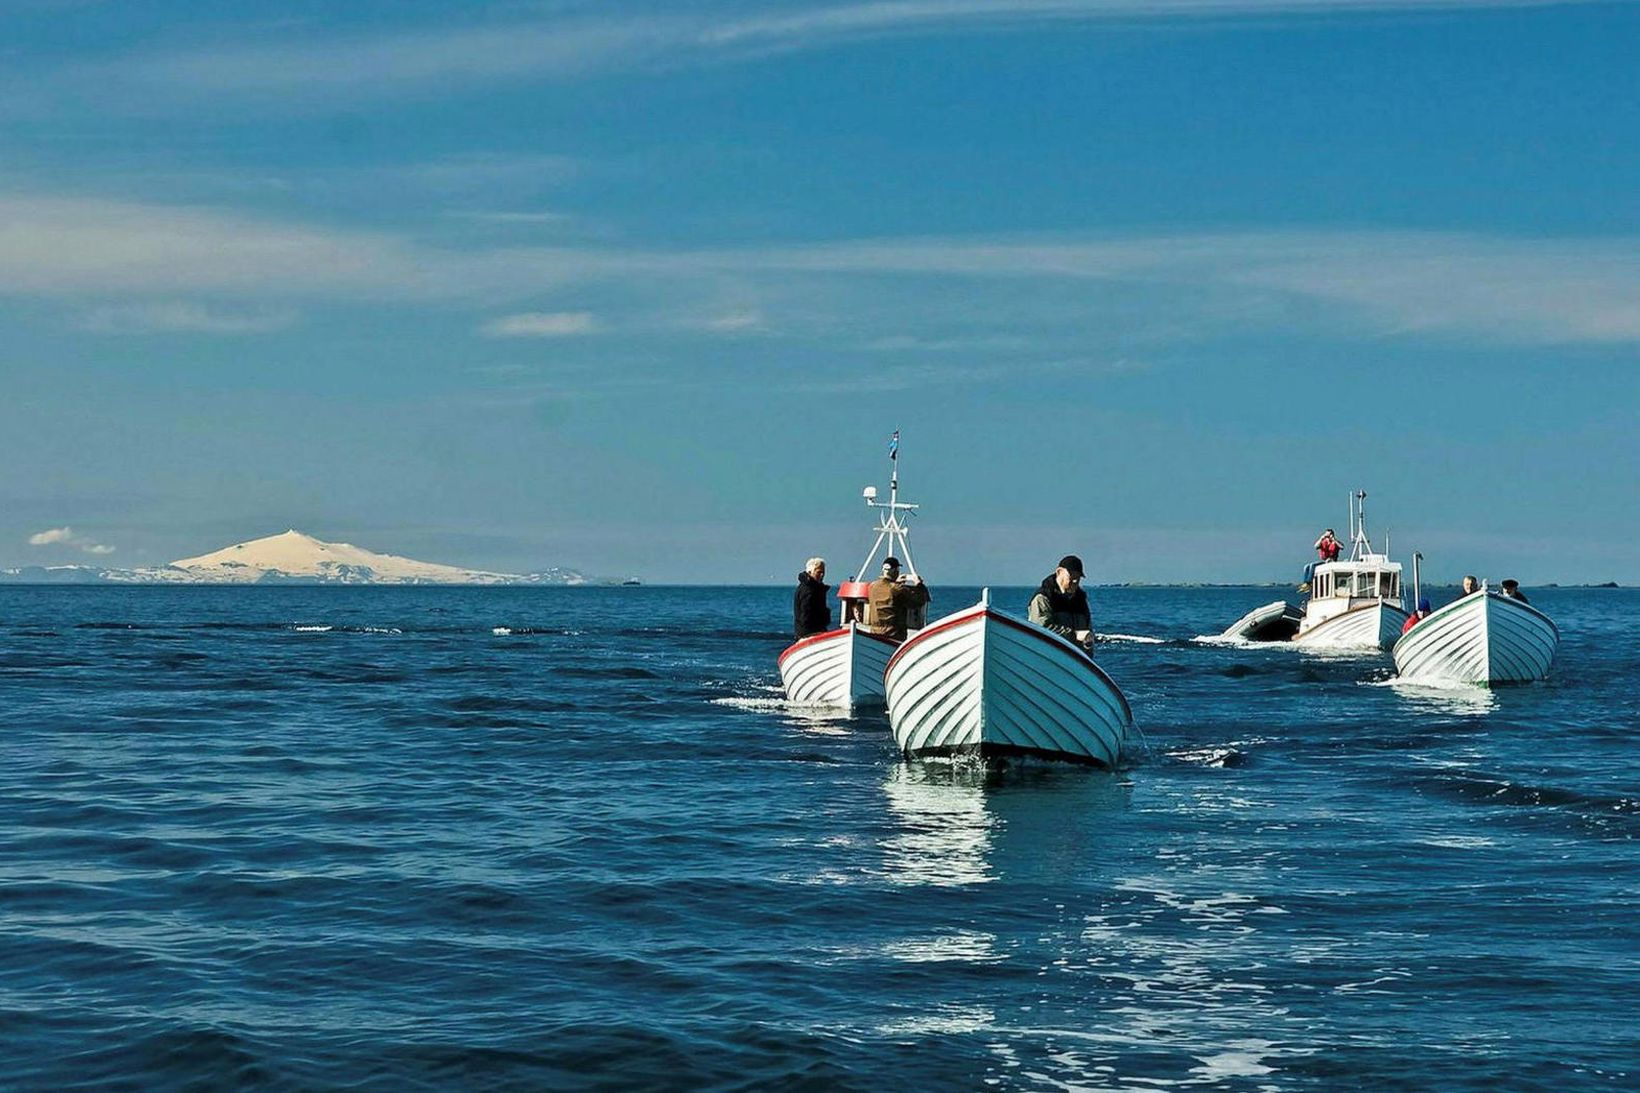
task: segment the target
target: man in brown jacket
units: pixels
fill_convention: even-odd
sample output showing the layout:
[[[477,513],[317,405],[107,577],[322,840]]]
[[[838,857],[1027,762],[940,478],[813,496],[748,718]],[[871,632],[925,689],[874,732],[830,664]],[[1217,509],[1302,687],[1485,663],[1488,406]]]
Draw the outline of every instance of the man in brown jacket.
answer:
[[[897,642],[904,641],[916,610],[930,601],[930,593],[917,576],[901,577],[899,559],[890,556],[883,562],[882,577],[870,584],[868,594],[870,629],[873,633],[890,637]]]

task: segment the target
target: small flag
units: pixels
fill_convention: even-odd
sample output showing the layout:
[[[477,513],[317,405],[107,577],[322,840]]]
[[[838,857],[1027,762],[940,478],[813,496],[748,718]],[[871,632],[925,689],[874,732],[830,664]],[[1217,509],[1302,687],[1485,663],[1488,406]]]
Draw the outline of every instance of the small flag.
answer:
[[[889,445],[889,451],[890,459],[897,461],[897,454],[899,446],[899,432],[897,429],[892,436]]]

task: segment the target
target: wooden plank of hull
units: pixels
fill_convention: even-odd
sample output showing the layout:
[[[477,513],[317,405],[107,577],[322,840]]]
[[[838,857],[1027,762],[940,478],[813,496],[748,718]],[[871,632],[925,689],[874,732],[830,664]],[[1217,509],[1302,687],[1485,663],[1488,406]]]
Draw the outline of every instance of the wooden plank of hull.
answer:
[[[1322,622],[1294,638],[1299,644],[1334,647],[1391,648],[1398,640],[1408,615],[1398,606],[1387,601],[1378,601],[1353,608]]]
[[[1526,682],[1545,678],[1558,646],[1558,630],[1549,618],[1525,603],[1480,590],[1440,608],[1404,635],[1394,646],[1393,655],[1400,677],[1410,680],[1447,681],[1483,684]]]
[[[884,698],[883,673],[896,647],[894,641],[850,627],[811,636],[793,644],[780,655],[779,666],[787,698],[793,704],[807,706],[848,707],[882,702]]]
[[[976,754],[982,756],[1033,755],[1114,768],[1120,760],[1132,719],[1125,697],[1092,659],[1070,642],[1042,628],[982,606],[937,621],[904,644],[889,664],[886,680],[888,711],[896,742],[908,756]]]

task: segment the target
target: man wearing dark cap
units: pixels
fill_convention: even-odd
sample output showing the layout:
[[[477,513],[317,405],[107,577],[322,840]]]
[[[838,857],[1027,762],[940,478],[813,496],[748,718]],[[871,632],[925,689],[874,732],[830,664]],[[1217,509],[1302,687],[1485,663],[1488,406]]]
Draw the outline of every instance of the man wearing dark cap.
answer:
[[[1074,555],[1068,555],[1060,560],[1054,572],[1044,579],[1029,604],[1028,615],[1030,621],[1086,646],[1092,646],[1091,614],[1086,593],[1081,587],[1084,571],[1081,559]]]
[[[932,598],[925,586],[917,576],[901,577],[899,560],[891,556],[884,559],[881,577],[870,584],[868,591],[868,626],[873,633],[889,637],[898,642],[904,641],[914,620],[920,624],[920,608]]]

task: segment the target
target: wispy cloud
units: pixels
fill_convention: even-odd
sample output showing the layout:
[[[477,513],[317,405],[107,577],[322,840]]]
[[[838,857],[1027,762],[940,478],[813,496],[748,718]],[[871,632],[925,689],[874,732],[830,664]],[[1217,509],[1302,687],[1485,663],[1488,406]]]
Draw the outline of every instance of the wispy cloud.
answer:
[[[509,225],[556,225],[566,223],[572,219],[568,214],[540,211],[533,212],[521,211],[457,211],[449,214],[457,218],[487,223]]]
[[[269,333],[285,329],[296,323],[297,315],[294,311],[229,309],[182,301],[96,306],[82,318],[82,327],[95,332],[115,334],[172,333],[183,332],[234,335]]]
[[[100,543],[88,537],[74,532],[71,527],[65,526],[56,528],[50,528],[29,536],[27,542],[32,546],[66,545],[75,547],[85,553],[100,556],[115,553],[115,547]]]
[[[704,325],[707,329],[720,333],[742,333],[762,329],[765,325],[764,316],[757,310],[747,309],[728,312],[712,316],[705,321]]]
[[[591,312],[575,312],[530,312],[501,317],[484,324],[480,329],[485,336],[501,338],[546,338],[584,335],[594,332],[598,327]]]
[[[309,294],[387,292],[399,297],[419,287],[415,253],[403,243],[383,235],[343,232],[277,223],[216,210],[90,199],[0,195],[0,293],[52,295],[86,293],[153,294],[173,292],[254,293],[272,287],[296,294],[305,283]]]
[[[1126,331],[1179,337],[1195,323],[1288,330],[1297,319],[1271,301],[1309,301],[1304,322],[1323,332],[1456,334],[1492,343],[1640,343],[1640,240],[1628,238],[1522,238],[1438,232],[1291,230],[1113,236],[1060,235],[896,238],[701,250],[617,249],[598,245],[444,249],[383,232],[345,232],[202,209],[121,202],[0,195],[0,295],[64,298],[113,309],[106,321],[147,322],[150,328],[209,329],[270,325],[300,301],[344,299],[393,306],[495,307],[568,286],[585,286],[637,306],[708,317],[694,320],[720,332],[744,331],[763,321],[760,309],[719,303],[727,285],[743,300],[778,290],[791,299],[822,300],[817,288],[867,291],[883,325],[875,331],[816,301],[801,331],[813,339],[835,338],[845,324],[851,341],[911,336],[936,344],[968,338],[1021,336],[1021,297],[1042,315],[1049,288],[1064,307],[1086,309],[1118,288],[1136,305],[1117,317]],[[602,332],[589,311],[511,313],[480,326],[491,337],[557,337]],[[961,329],[944,321],[939,308],[955,283],[962,287]],[[153,305],[159,293],[189,297],[189,305]],[[920,314],[943,322],[915,329],[905,321]]]
[[[1127,375],[1149,371],[1149,362],[1125,358],[1102,360],[1077,357],[1060,359],[1026,359],[981,363],[920,363],[896,364],[853,374],[829,375],[822,379],[803,379],[797,385],[797,389],[809,393],[826,394],[857,393],[861,391],[894,392],[944,388],[954,385],[988,384],[1001,380],[1028,382],[1051,376],[1078,377]]]
[[[118,109],[143,110],[168,97],[202,102],[218,96],[259,97],[273,108],[346,109],[351,96],[446,91],[453,87],[535,79],[561,80],[612,72],[718,63],[769,54],[823,48],[843,42],[897,36],[1006,31],[1039,27],[1304,15],[1332,17],[1355,14],[1588,5],[1600,0],[871,0],[867,2],[802,5],[776,14],[746,15],[744,7],[700,5],[686,14],[628,13],[616,19],[577,15],[499,25],[439,25],[378,34],[308,35],[273,44],[262,43],[136,56],[61,73],[42,88],[21,87],[13,98],[97,97]]]

